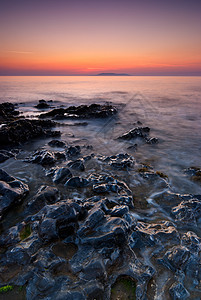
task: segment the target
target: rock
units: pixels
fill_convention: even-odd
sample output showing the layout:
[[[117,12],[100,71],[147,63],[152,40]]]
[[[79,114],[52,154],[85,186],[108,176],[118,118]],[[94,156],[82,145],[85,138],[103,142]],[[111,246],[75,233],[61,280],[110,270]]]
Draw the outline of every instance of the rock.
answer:
[[[15,108],[17,106],[12,103],[6,102],[0,104],[0,124],[6,122],[14,120],[16,117],[17,116],[19,115],[19,111],[16,111]]]
[[[24,266],[28,264],[30,260],[30,257],[25,249],[19,245],[20,246],[17,246],[12,249],[7,251],[5,255],[6,255],[6,264],[18,264]]]
[[[52,204],[58,201],[59,199],[59,193],[58,189],[53,187],[47,186],[41,186],[36,195],[28,204],[28,211],[34,213],[38,211],[48,204]]]
[[[172,223],[168,221],[163,221],[163,222],[156,224],[149,224],[142,222],[137,222],[136,226],[134,229],[134,231],[131,236],[131,244],[132,248],[135,247],[139,248],[148,246],[159,245],[164,245],[165,243],[174,242],[179,242],[179,234],[176,229],[173,223]]]
[[[91,260],[82,270],[82,272],[80,276],[82,279],[87,280],[99,279],[101,281],[105,281],[107,277],[107,276],[104,264],[103,264],[102,260],[98,259],[94,260]]]
[[[175,217],[178,222],[192,223],[192,222],[196,223],[196,222],[201,216],[201,201],[197,199],[191,199],[189,200],[183,201],[177,206],[173,208],[172,209],[172,213]]]
[[[57,230],[56,225],[56,219],[46,218],[42,221],[42,222],[39,229],[39,234],[42,239],[45,243],[49,242],[57,238],[58,238]]]
[[[195,181],[196,182],[201,182],[201,168],[197,167],[191,167],[189,168],[184,170],[184,174],[185,173],[190,176],[191,180]]]
[[[181,240],[181,244],[189,249],[191,252],[192,253],[198,254],[198,253],[201,249],[201,239],[193,232],[189,231],[189,232],[183,234]]]
[[[123,217],[123,215],[127,214],[129,211],[128,206],[122,206],[118,207],[120,206],[115,206],[110,212],[109,214],[113,217]]]
[[[159,142],[158,138],[153,137],[151,138],[146,138],[146,143],[149,144],[153,144],[151,145],[155,144],[158,144]]]
[[[39,102],[35,107],[39,109],[46,109],[50,107],[50,106],[46,101],[42,99],[43,100],[39,100]]]
[[[184,270],[190,256],[190,252],[186,247],[182,246],[174,246],[174,247],[167,251],[161,260],[157,260],[169,269],[174,271],[175,272],[177,270]]]
[[[86,286],[84,289],[86,296],[87,294],[87,299],[91,300],[98,299],[96,300],[101,300],[105,298],[104,295],[104,287],[101,283],[96,280],[91,280]]]
[[[133,129],[119,137],[118,138],[118,139],[129,140],[135,138],[141,138],[146,139],[149,134],[150,130],[150,128],[148,127],[137,127]]]
[[[63,141],[57,140],[53,140],[49,142],[48,145],[52,147],[64,148],[66,145]]]
[[[79,155],[81,151],[81,149],[79,145],[75,146],[72,146],[68,147],[67,151],[66,152],[67,156],[69,156],[70,157]]]
[[[77,177],[73,177],[68,180],[67,181],[65,184],[66,187],[71,188],[82,188],[88,185],[88,180],[84,178]]]
[[[71,168],[82,172],[83,171],[85,170],[85,165],[84,167],[83,161],[82,159],[78,159],[74,161],[68,163],[67,166]]]
[[[55,300],[65,300],[63,299],[72,300],[85,300],[86,298],[87,297],[85,297],[81,291],[61,291],[63,292],[58,292],[56,296]],[[91,298],[87,298],[88,299],[89,299]]]
[[[54,109],[49,112],[41,114],[39,118],[49,118],[49,117],[57,119],[85,119],[100,118],[104,118],[112,116],[116,114],[117,113],[117,109],[111,105],[106,105],[92,104],[88,106],[86,105],[82,105],[75,107],[76,106],[71,106],[65,109],[66,108],[60,108]]]
[[[46,120],[34,120],[22,119],[24,120],[19,120],[12,122],[11,122],[0,128],[0,134],[1,146],[12,145],[18,145],[27,141],[31,139],[44,136],[48,137],[52,136],[56,136],[60,135],[60,131],[51,131],[50,128],[55,126],[55,123],[49,120],[45,121]]]
[[[10,158],[16,156],[10,151],[4,150],[0,150],[0,163],[1,163],[9,159]]]
[[[176,283],[173,283],[169,290],[169,292],[173,300],[179,300],[179,299],[183,300],[187,299],[190,295],[188,291],[185,288],[182,283],[178,282],[174,282]]]
[[[55,169],[53,177],[53,182],[57,184],[62,183],[64,184],[66,182],[71,178],[72,178],[72,174],[68,168],[64,167],[60,168]]]
[[[0,216],[3,216],[7,210],[8,210],[13,206],[18,204],[22,202],[23,198],[28,194],[29,190],[28,186],[15,178],[7,174],[4,170],[0,169]]]
[[[56,161],[56,159],[54,153],[51,152],[46,150],[40,150],[42,151],[38,151],[34,152],[32,156],[28,160],[29,162],[34,163],[41,164],[42,166],[46,166],[53,165]]]

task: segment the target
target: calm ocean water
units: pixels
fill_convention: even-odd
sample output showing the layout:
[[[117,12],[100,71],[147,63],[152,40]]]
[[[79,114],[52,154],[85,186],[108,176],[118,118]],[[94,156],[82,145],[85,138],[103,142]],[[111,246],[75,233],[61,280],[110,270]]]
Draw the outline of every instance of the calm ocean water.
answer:
[[[201,187],[197,184],[190,182],[183,173],[184,168],[195,166],[201,167],[201,77],[102,77],[78,76],[44,77],[0,77],[0,102],[7,101],[21,103],[19,110],[25,114],[33,116],[39,112],[33,107],[39,99],[54,100],[57,105],[68,105],[72,104],[77,105],[84,103],[96,103],[111,102],[118,107],[120,112],[117,118],[107,121],[89,121],[88,127],[69,127],[61,129],[63,133],[62,138],[70,142],[79,141],[84,141],[94,146],[94,152],[109,155],[116,153],[128,152],[142,162],[149,162],[153,165],[155,169],[162,171],[168,175],[174,191],[181,193],[201,193]],[[120,134],[135,127],[136,121],[140,121],[143,125],[151,128],[151,136],[159,138],[160,143],[157,145],[139,145],[137,153],[127,149],[130,144],[128,142],[124,143],[115,140]],[[70,138],[70,134],[74,134],[74,140]]]

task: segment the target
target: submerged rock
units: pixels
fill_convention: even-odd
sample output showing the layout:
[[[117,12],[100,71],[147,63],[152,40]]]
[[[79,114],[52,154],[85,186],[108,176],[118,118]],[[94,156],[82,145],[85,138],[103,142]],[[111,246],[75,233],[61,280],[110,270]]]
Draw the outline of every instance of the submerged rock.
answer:
[[[201,182],[201,168],[197,167],[191,167],[189,168],[184,170],[184,173],[188,175],[189,177],[190,175],[191,180],[195,181],[196,182]]]
[[[82,105],[75,107],[76,106],[71,106],[67,108],[60,108],[54,109],[49,112],[40,115],[40,118],[48,118],[48,117],[56,119],[83,119],[100,118],[104,118],[112,116],[116,114],[117,113],[117,109],[111,105],[110,105],[90,104],[92,105]]]
[[[0,217],[2,217],[5,213],[8,210],[13,206],[18,204],[22,202],[23,198],[28,194],[29,190],[28,186],[19,180],[11,176],[7,173],[4,170],[0,169]]]
[[[141,138],[146,139],[149,134],[150,130],[150,128],[148,127],[137,127],[133,129],[126,133],[121,136],[118,137],[118,139],[129,140],[135,138]]]
[[[0,150],[0,163],[1,163],[9,159],[10,158],[16,156],[10,151],[4,150]]]
[[[39,100],[39,102],[35,107],[39,109],[46,109],[50,107],[50,105],[46,102],[48,101],[46,101],[42,99],[43,100]]]
[[[59,140],[53,140],[49,142],[48,145],[52,147],[64,148],[66,145],[63,141]]]

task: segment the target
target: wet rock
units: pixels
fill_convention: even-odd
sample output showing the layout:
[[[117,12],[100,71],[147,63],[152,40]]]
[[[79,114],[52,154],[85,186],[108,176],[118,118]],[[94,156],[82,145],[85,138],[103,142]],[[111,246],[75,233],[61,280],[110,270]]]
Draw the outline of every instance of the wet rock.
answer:
[[[83,171],[85,170],[85,167],[82,159],[79,159],[68,163],[67,166],[71,168],[82,172]]]
[[[162,259],[159,260],[160,264],[161,263],[169,269],[173,271],[180,270],[184,270],[190,256],[190,252],[186,247],[182,246],[175,246],[166,252]]]
[[[66,152],[67,156],[71,157],[79,155],[81,153],[81,149],[79,145],[75,146],[72,146],[68,147],[67,151]]]
[[[105,267],[102,260],[98,259],[90,261],[86,266],[85,265],[80,276],[83,279],[87,280],[100,279],[98,280],[103,281],[105,280],[107,276],[106,272]]]
[[[137,127],[133,129],[119,137],[117,138],[119,139],[128,140],[136,138],[141,138],[146,139],[149,134],[150,130],[150,128],[148,127]]]
[[[201,182],[201,168],[197,167],[191,167],[189,168],[184,170],[184,174],[185,173],[190,176],[191,180],[195,181],[196,182]]]
[[[38,211],[48,204],[52,204],[58,201],[59,199],[59,193],[58,189],[53,187],[47,186],[42,186],[39,190],[36,195],[28,204],[28,211],[34,213]]]
[[[84,178],[77,177],[73,177],[68,180],[67,181],[65,184],[66,187],[71,188],[82,188],[88,185],[88,180]]]
[[[58,238],[58,236],[56,226],[56,219],[49,218],[45,218],[40,225],[39,232],[39,234],[42,239],[45,243],[49,242],[57,238]]]
[[[20,243],[19,230],[18,226],[14,226],[9,229],[9,230],[4,233],[0,235],[0,247],[3,248],[11,246],[17,244],[19,241]]]
[[[46,150],[40,150],[42,151],[38,151],[34,152],[30,159],[27,160],[32,163],[41,164],[42,166],[46,166],[53,165],[56,161],[56,159],[54,153]]]
[[[127,149],[130,150],[136,151],[138,146],[137,144],[133,144],[135,145],[128,146]]]
[[[55,184],[63,183],[63,184],[69,180],[72,176],[72,174],[68,168],[64,167],[60,168],[55,169],[53,177],[53,182],[57,183]]]
[[[60,108],[54,109],[49,112],[40,115],[40,118],[45,118],[66,119],[83,119],[100,118],[104,118],[112,116],[116,114],[117,113],[117,109],[111,105],[106,105],[92,104],[88,106],[86,105],[82,105],[75,107],[76,106],[71,106],[65,109],[66,108]]]
[[[53,290],[55,284],[55,280],[50,277],[49,274],[38,273],[37,275],[36,272],[30,281],[29,282],[26,291],[26,299],[31,300],[31,299],[34,300],[42,298],[47,294],[51,294],[51,293]]]
[[[146,143],[149,144],[153,144],[151,145],[155,144],[158,144],[159,142],[158,138],[153,137],[151,138],[146,138]]]
[[[55,300],[62,300],[66,299],[71,300],[85,300],[86,298],[81,291],[61,291],[63,292],[58,292],[56,296]],[[86,299],[90,299],[89,297]]]
[[[163,222],[156,224],[149,224],[142,222],[137,222],[137,224],[131,236],[131,244],[132,248],[135,247],[139,247],[139,248],[147,246],[159,245],[167,243],[171,241],[172,242],[179,242],[179,234],[175,227],[173,223],[167,221],[163,221]]]
[[[178,283],[176,282],[170,287],[169,292],[173,300],[186,299],[190,296],[189,292],[186,290],[182,283],[178,282]]]
[[[16,120],[18,121],[11,122],[0,128],[0,134],[1,146],[12,145],[18,145],[27,141],[31,139],[44,136],[48,137],[52,136],[56,136],[60,135],[60,131],[54,131],[50,130],[50,128],[55,126],[55,123],[49,120],[32,120],[25,119],[21,120]]]
[[[25,249],[19,245],[20,246],[17,246],[12,249],[7,251],[6,254],[6,263],[7,265],[12,264],[18,264],[23,266],[28,264],[30,260],[30,257]]]
[[[0,104],[0,124],[6,122],[13,120],[19,115],[19,111],[16,111],[15,109],[16,107],[17,106],[12,103],[6,102]]]
[[[86,296],[87,294],[87,299],[91,300],[98,299],[96,300],[101,300],[105,298],[104,291],[104,287],[101,283],[96,280],[91,280],[84,289]]]
[[[112,217],[122,217],[129,212],[128,206],[123,206],[117,207],[119,206],[115,206],[109,213]]]
[[[35,107],[39,109],[46,109],[50,107],[50,106],[46,101],[42,99],[43,100],[39,100],[39,102]]]
[[[4,150],[0,150],[0,163],[1,163],[9,159],[10,158],[16,156],[10,151]]]
[[[191,222],[196,223],[197,221],[201,216],[201,201],[197,199],[192,199],[184,201],[183,201],[177,206],[173,208],[172,209],[172,213],[175,217],[178,222],[193,223]]]
[[[22,202],[23,198],[28,194],[29,190],[28,186],[15,178],[11,176],[7,173],[4,170],[0,169],[0,216],[3,216],[6,211],[8,210],[13,206],[18,204]]]
[[[64,148],[66,145],[63,141],[57,140],[53,140],[49,142],[48,145],[52,147]]]
[[[198,253],[201,249],[201,239],[193,232],[189,231],[189,232],[183,234],[181,240],[182,245],[188,248],[191,252],[192,253],[198,254]]]

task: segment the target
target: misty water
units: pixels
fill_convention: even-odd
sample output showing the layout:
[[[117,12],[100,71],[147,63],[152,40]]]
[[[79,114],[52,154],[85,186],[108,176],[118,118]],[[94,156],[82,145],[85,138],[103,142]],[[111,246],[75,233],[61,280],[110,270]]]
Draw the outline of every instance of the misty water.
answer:
[[[88,126],[71,126],[78,120],[62,120],[56,129],[62,131],[61,139],[69,145],[93,145],[92,153],[109,156],[120,153],[127,153],[133,156],[137,162],[150,164],[157,171],[162,172],[168,176],[168,182],[172,192],[182,194],[201,194],[201,184],[193,181],[184,173],[184,169],[194,166],[201,168],[201,77],[125,77],[65,76],[61,77],[1,77],[0,84],[0,102],[11,102],[19,104],[18,108],[23,116],[34,118],[41,113],[35,106],[40,99],[51,100],[52,107],[97,103],[103,104],[107,102],[117,107],[118,113],[115,117],[104,119],[80,120],[87,122]],[[38,139],[24,145],[24,153],[20,153],[18,161],[12,158],[1,164],[1,167],[12,175],[28,183],[33,194],[35,189],[45,182],[43,170],[40,166],[24,163],[23,159],[36,149],[43,147],[49,149],[48,143],[50,139]],[[154,145],[146,144],[140,141],[125,141],[117,140],[118,136],[138,126],[136,122],[141,122],[143,126],[151,127],[150,136],[158,138],[160,143]],[[144,192],[145,199],[142,205],[137,205],[133,213],[139,220],[143,216],[142,207],[147,214],[147,221],[160,220],[170,220],[156,205],[150,205],[152,196],[149,192]],[[169,271],[160,271],[157,281],[158,290],[156,299],[160,299],[163,284],[171,276]],[[139,255],[149,264],[149,253],[145,251]],[[137,150],[130,148],[134,143],[138,144]],[[201,237],[201,232],[199,228],[195,232]],[[125,173],[124,181],[130,180]],[[148,209],[145,203],[149,203]],[[162,295],[162,299],[167,296]],[[150,287],[150,296],[152,292]]]

